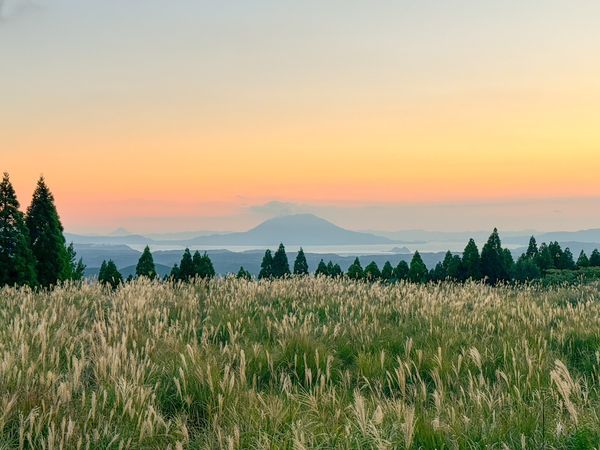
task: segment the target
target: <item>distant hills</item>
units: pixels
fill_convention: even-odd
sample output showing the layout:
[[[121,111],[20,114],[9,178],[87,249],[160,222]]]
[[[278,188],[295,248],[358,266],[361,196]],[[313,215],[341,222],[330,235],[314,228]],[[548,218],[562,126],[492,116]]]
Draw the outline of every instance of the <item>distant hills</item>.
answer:
[[[368,233],[348,230],[340,227],[326,220],[311,214],[299,214],[272,218],[245,232],[221,233],[199,236],[189,239],[165,239],[166,235],[162,235],[163,239],[156,239],[136,234],[124,234],[122,228],[108,236],[90,236],[65,233],[66,240],[76,244],[147,245],[154,244],[187,245],[191,246],[206,245],[274,246],[282,242],[288,245],[355,245],[386,244],[395,243],[392,239]]]

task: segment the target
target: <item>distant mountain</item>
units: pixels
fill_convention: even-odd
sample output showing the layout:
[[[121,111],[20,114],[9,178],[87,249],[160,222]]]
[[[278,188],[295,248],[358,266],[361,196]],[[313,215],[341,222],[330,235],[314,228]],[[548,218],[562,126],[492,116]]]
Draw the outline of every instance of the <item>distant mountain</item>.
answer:
[[[571,232],[552,232],[541,234],[537,239],[538,241],[543,242],[557,241],[562,242],[567,242],[596,243],[600,243],[600,229],[586,229],[588,230],[583,230]]]
[[[156,241],[141,235],[112,235],[114,234],[103,236],[85,235],[81,235],[70,233],[64,233],[65,237],[67,243],[82,244],[92,244],[115,245],[142,245],[156,243]]]
[[[282,242],[288,245],[352,245],[385,244],[395,242],[390,239],[372,234],[352,231],[339,227],[328,221],[311,214],[300,214],[273,218],[266,221],[246,232],[232,233],[197,237],[184,243],[191,245],[276,245]]]

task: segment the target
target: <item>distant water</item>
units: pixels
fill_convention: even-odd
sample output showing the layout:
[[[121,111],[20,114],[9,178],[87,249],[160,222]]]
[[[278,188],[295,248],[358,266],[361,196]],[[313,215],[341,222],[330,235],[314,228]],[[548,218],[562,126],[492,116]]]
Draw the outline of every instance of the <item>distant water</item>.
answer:
[[[388,244],[360,245],[335,245],[303,246],[304,252],[319,254],[359,255],[398,254],[392,249],[405,247],[411,252],[418,251],[424,253],[444,252],[448,250],[455,252],[462,252],[467,242],[435,242],[433,241],[415,244],[408,243]],[[226,250],[234,252],[245,252],[255,250],[264,250],[268,248],[275,249],[275,246],[246,246],[234,245],[230,246],[224,245],[198,245],[188,247],[193,251]],[[152,245],[150,250],[157,251],[184,250],[186,246],[163,244],[165,245]],[[299,246],[290,245],[285,247],[288,252],[298,252]],[[145,245],[128,245],[133,249],[140,251],[144,249]],[[512,249],[520,247],[519,245],[506,245],[505,247]],[[477,243],[481,251],[482,243]]]

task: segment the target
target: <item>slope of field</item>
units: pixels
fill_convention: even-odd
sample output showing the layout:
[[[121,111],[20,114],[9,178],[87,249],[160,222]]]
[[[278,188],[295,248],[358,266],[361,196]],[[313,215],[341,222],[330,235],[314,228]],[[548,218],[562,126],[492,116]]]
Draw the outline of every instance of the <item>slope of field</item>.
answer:
[[[0,292],[0,447],[5,448],[259,449],[340,448],[344,449],[443,448],[590,448],[600,442],[600,284],[556,289],[502,287],[494,289],[480,285],[374,285],[335,280],[307,278],[268,282],[249,282],[231,279],[177,286],[140,280],[113,292],[95,285],[73,286],[42,293],[4,288]]]

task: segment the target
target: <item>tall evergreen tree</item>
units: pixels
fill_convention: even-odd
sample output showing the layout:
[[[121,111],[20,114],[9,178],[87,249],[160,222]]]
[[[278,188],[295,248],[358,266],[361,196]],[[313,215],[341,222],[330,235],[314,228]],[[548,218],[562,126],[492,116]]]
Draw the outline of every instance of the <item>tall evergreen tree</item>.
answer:
[[[174,266],[172,268],[168,277],[169,280],[173,281],[177,281],[181,280],[181,274],[180,269],[178,264],[174,264]]]
[[[596,249],[595,249],[590,256],[590,267],[600,267],[600,252]]]
[[[381,274],[381,278],[386,281],[388,282],[392,281],[394,272],[394,270],[390,262],[386,261],[382,269]]]
[[[98,277],[98,281],[102,284],[109,285],[114,289],[120,284],[124,282],[121,274],[118,270],[116,265],[112,259],[107,262],[103,260]]]
[[[424,283],[428,281],[429,272],[421,257],[420,253],[417,250],[414,254],[410,264],[409,272],[408,276],[410,281],[417,283]]]
[[[284,245],[281,243],[278,248],[273,257],[273,261],[272,270],[273,276],[277,278],[282,278],[290,275],[290,269],[288,260]]]
[[[267,249],[264,256],[261,264],[261,268],[260,272],[258,276],[259,279],[269,279],[273,277],[273,257],[271,251]]]
[[[464,279],[479,280],[481,279],[481,261],[479,251],[474,239],[470,239],[467,245],[464,250],[462,259],[462,263]]]
[[[205,251],[201,259],[201,265],[200,276],[205,279],[215,278],[216,274],[212,261]]]
[[[584,250],[581,250],[581,251],[576,264],[578,268],[585,268],[590,266],[590,262]]]
[[[307,275],[309,272],[308,264],[303,250],[304,249],[300,248],[296,257],[294,264],[294,269],[293,271],[294,275]]]
[[[182,258],[179,265],[179,279],[183,281],[188,281],[192,279],[196,274],[192,256],[189,248],[185,248]]]
[[[526,256],[529,258],[533,258],[537,257],[538,253],[538,248],[536,240],[534,236],[531,236],[529,243],[528,248],[526,252]]]
[[[514,273],[514,279],[519,282],[526,282],[541,278],[541,272],[539,268],[535,262],[535,253],[529,253],[533,256],[527,256],[527,254],[522,255],[517,262],[515,266]]]
[[[359,280],[364,278],[364,272],[358,257],[356,257],[354,261],[350,266],[347,271],[347,275],[350,279]]]
[[[546,243],[542,243],[539,248],[538,254],[535,258],[536,263],[540,269],[540,270],[544,271],[555,268],[554,261],[549,247]]]
[[[510,268],[506,266],[509,262],[508,255],[502,250],[501,241],[496,227],[481,251],[481,267],[482,275],[490,285],[494,285],[501,281],[505,281],[509,280],[509,272]]]
[[[329,271],[327,265],[324,261],[325,260],[321,259],[316,270],[315,275],[316,276],[329,276]]]
[[[575,264],[573,255],[570,249],[568,247],[562,252],[559,263],[559,268],[565,270],[575,270],[576,266]]]
[[[330,276],[336,278],[343,276],[343,272],[339,264],[335,263],[331,269],[328,268]]]
[[[85,275],[86,266],[83,262],[82,258],[77,259],[77,255],[72,242],[67,248],[67,254],[69,263],[68,268],[68,274],[65,278],[69,280],[79,281],[83,279]]]
[[[4,173],[0,188],[0,285],[35,285],[37,277],[35,269],[35,260],[30,247],[29,234],[27,230],[23,213],[19,210],[20,206],[13,187],[10,182],[8,174]]]
[[[157,275],[152,253],[151,252],[148,246],[146,246],[136,265],[136,277],[146,277],[150,279],[155,279]]]
[[[381,277],[381,273],[377,265],[374,261],[372,261],[365,267],[364,271],[364,275],[367,280],[372,281],[378,281]]]
[[[54,198],[47,186],[43,177],[41,177],[34,192],[32,201],[27,211],[26,225],[29,231],[31,246],[36,262],[37,279],[42,286],[47,287],[66,279],[69,273],[69,259],[61,222],[54,203]]]
[[[563,269],[562,265],[564,260],[564,256],[563,251],[558,241],[553,241],[548,245],[548,249],[552,258],[553,263],[553,267],[557,269]]]
[[[398,264],[394,270],[393,278],[397,281],[399,281],[404,280],[404,281],[408,280],[409,272],[409,266],[407,262],[403,260],[401,260]]]

